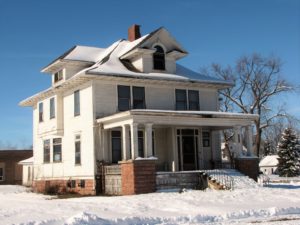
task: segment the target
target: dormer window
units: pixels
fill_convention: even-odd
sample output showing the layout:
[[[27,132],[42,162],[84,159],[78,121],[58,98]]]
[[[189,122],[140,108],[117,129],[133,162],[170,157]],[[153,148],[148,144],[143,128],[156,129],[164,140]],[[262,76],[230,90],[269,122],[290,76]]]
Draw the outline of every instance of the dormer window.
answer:
[[[63,70],[60,70],[54,74],[54,83],[55,83],[63,79]]]
[[[153,49],[157,50],[153,53],[153,68],[156,70],[165,70],[165,52],[163,48],[161,46],[157,45],[153,47],[155,48]]]

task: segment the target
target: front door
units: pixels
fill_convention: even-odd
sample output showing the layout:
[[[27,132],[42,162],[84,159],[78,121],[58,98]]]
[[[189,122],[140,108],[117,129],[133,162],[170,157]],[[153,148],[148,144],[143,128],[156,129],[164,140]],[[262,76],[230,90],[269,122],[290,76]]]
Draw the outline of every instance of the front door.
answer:
[[[177,131],[178,137],[177,136],[178,146],[179,166],[180,170],[186,171],[189,170],[197,170],[198,168],[198,159],[197,155],[198,143],[197,139],[198,135],[198,130],[196,129],[182,129]]]

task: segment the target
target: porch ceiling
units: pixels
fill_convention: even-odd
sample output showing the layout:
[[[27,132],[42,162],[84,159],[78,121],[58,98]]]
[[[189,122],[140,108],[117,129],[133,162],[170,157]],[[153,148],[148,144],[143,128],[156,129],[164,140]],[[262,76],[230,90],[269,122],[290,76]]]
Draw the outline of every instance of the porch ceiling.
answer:
[[[203,126],[211,127],[214,129],[224,129],[231,128],[237,126],[247,126],[251,125],[253,121],[257,120],[259,117],[258,115],[237,113],[230,113],[210,111],[183,111],[161,110],[151,110],[142,109],[138,110],[132,110],[115,114],[113,115],[98,119],[97,118],[97,123],[102,124],[104,129],[110,129],[115,127],[119,127],[123,125],[129,125],[133,123],[142,124],[148,124],[168,126],[198,126],[205,127]]]

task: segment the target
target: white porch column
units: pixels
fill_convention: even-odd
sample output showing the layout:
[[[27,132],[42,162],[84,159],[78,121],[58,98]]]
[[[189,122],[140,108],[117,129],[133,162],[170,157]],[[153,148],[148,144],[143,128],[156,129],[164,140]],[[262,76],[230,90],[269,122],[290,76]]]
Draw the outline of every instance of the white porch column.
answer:
[[[150,123],[146,123],[148,124],[145,124],[145,157],[148,157],[153,156],[153,152],[152,139],[152,125],[154,124]]]
[[[237,156],[240,156],[242,152],[242,145],[241,141],[242,143],[241,137],[242,139],[241,134],[241,128],[240,126],[236,126],[235,128],[234,126],[234,141],[235,143]]]
[[[132,159],[136,159],[138,156],[138,124],[136,123],[132,123],[131,125],[130,123],[131,133],[131,155]]]
[[[247,148],[247,154],[248,156],[252,156],[253,154],[253,137],[252,126],[250,125],[246,127],[246,132]]]
[[[130,157],[130,150],[129,133],[128,125],[122,125],[122,149],[123,147],[122,158],[124,160],[128,160]]]

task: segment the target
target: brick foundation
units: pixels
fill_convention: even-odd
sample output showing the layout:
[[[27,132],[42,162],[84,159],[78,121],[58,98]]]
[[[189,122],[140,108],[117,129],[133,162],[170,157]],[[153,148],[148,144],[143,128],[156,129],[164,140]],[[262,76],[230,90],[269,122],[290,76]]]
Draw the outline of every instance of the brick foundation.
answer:
[[[70,181],[68,180],[43,180],[33,181],[33,190],[36,192],[43,193],[56,192],[60,194],[73,193],[77,193],[83,195],[95,195],[94,180],[92,179],[84,179],[84,183],[85,183],[84,187],[80,186],[82,180],[80,179],[81,180],[73,180],[73,182],[75,181],[75,186],[71,187],[70,186]]]
[[[240,171],[242,173],[248,176],[256,181],[258,181],[257,180],[259,173],[259,159],[256,157],[252,157],[254,158],[236,158],[235,161],[235,165],[236,169]]]
[[[156,188],[156,177],[155,160],[130,160],[128,161],[124,161],[120,162],[121,167],[122,187],[122,195],[129,195],[155,192]]]

